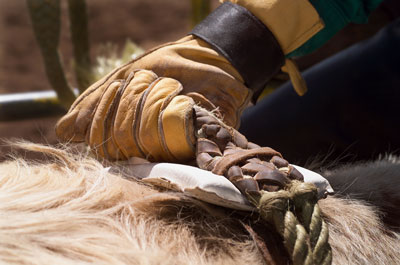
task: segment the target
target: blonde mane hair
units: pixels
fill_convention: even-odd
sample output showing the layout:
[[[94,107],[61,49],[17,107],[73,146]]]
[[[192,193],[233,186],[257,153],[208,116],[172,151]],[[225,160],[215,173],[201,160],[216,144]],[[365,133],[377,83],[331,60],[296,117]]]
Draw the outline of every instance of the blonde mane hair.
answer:
[[[27,143],[17,143],[20,148],[43,153],[49,158],[45,161],[28,161],[22,158],[13,158],[0,164],[0,263],[11,264],[223,264],[264,264],[264,260],[252,237],[243,226],[238,214],[226,209],[204,203],[175,192],[161,191],[137,181],[128,180],[119,174],[112,174],[99,162],[81,152],[72,152],[67,149]],[[334,264],[394,264],[400,262],[400,236],[383,225],[375,208],[360,201],[331,197],[319,202],[330,229],[330,242],[333,249]]]

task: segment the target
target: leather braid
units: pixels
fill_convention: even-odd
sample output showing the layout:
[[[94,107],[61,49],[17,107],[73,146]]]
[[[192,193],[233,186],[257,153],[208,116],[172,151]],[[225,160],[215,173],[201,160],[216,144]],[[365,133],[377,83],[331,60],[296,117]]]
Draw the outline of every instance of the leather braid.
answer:
[[[322,264],[327,265],[332,263],[332,253],[328,240],[329,236],[327,225],[322,218],[320,209],[317,203],[318,199],[315,185],[303,182],[303,176],[281,156],[282,155],[269,147],[262,147],[250,142],[241,134],[234,129],[225,125],[219,117],[200,107],[195,106],[195,125],[197,132],[196,160],[199,167],[227,177],[249,200],[259,211],[263,220],[274,227],[284,240],[284,245],[294,265],[303,265]]]
[[[276,191],[282,189],[293,180],[298,180],[303,181],[303,176],[292,166],[287,161],[283,159],[280,153],[268,147],[261,147],[253,143],[247,141],[246,137],[231,127],[226,126],[217,116],[200,107],[195,106],[196,120],[195,125],[197,132],[197,138],[196,159],[199,167],[203,169],[211,171],[216,174],[225,176],[243,193],[263,190],[270,191]]]

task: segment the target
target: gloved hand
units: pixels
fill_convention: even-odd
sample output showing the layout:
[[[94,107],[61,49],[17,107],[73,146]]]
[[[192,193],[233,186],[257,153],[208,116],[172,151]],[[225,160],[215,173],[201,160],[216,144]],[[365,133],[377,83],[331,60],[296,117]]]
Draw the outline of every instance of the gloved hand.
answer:
[[[66,116],[59,121],[56,127],[56,133],[62,139],[77,142],[86,141],[92,149],[99,155],[110,160],[127,159],[131,157],[140,157],[158,161],[185,161],[194,151],[194,134],[192,118],[192,111],[194,103],[193,99],[179,94],[182,90],[182,86],[177,80],[170,78],[159,78],[154,72],[146,70],[131,70],[128,77],[102,80],[100,86],[94,85],[94,89],[90,88],[78,98]]]
[[[66,141],[79,142],[85,141],[101,156],[111,160],[127,159],[133,156],[143,157],[155,161],[168,161],[181,162],[193,159],[195,155],[196,135],[193,122],[195,115],[194,106],[200,106],[212,112],[228,126],[238,127],[241,111],[246,106],[254,91],[261,89],[266,83],[285,63],[284,54],[293,50],[318,31],[319,17],[306,0],[279,0],[255,1],[245,0],[237,2],[252,11],[256,16],[241,6],[228,3],[224,4],[193,30],[192,34],[175,42],[166,44],[149,51],[137,59],[117,69],[88,88],[74,103],[67,114],[57,123],[56,132],[59,138]],[[296,14],[289,23],[282,24],[281,13]],[[303,13],[296,10],[299,6],[305,6]]]
[[[126,159],[132,156],[138,156],[157,161],[184,161],[194,157],[194,133],[190,120],[193,116],[191,107],[196,103],[211,111],[215,111],[228,124],[232,126],[238,126],[240,113],[248,102],[251,93],[243,83],[242,78],[229,62],[212,49],[203,41],[193,36],[188,36],[174,43],[167,44],[150,51],[140,58],[117,69],[110,74],[87,89],[75,102],[66,116],[59,121],[56,127],[56,132],[59,138],[66,141],[78,142],[85,141],[103,157],[113,160],[118,159]],[[138,71],[138,69],[150,69],[155,72]],[[162,78],[163,82],[159,81],[156,73]],[[165,80],[164,76],[175,78]]]

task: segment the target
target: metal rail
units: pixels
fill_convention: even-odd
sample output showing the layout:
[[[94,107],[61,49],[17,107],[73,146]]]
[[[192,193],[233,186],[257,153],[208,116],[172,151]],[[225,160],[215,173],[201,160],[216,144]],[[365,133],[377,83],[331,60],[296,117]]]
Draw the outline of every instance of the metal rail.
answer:
[[[51,90],[46,91],[21,93],[8,94],[0,95],[0,122],[9,121],[21,120],[26,119],[47,117],[59,115],[64,114],[66,111],[65,110],[57,98],[56,92]]]

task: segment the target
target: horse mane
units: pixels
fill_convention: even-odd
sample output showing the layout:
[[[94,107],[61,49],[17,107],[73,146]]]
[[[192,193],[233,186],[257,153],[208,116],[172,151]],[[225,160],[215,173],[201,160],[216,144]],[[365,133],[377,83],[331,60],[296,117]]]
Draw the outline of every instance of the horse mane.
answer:
[[[176,192],[161,190],[134,180],[127,180],[121,173],[110,173],[103,164],[84,152],[75,150],[67,146],[61,147],[54,147],[24,142],[19,142],[12,145],[24,150],[43,153],[46,158],[39,161],[29,160],[15,156],[0,164],[0,260],[8,264],[69,264],[73,263],[86,264],[92,263],[101,264],[264,264],[264,260],[254,239],[244,225],[249,220],[254,220],[255,213],[245,214],[204,203]],[[400,235],[386,227],[381,221],[379,209],[364,201],[345,198],[330,197],[319,202],[330,231],[330,243],[333,249],[333,264],[393,264],[400,261],[400,254],[398,250]],[[268,247],[274,248],[272,241],[267,241]],[[274,233],[266,228],[265,233]]]

